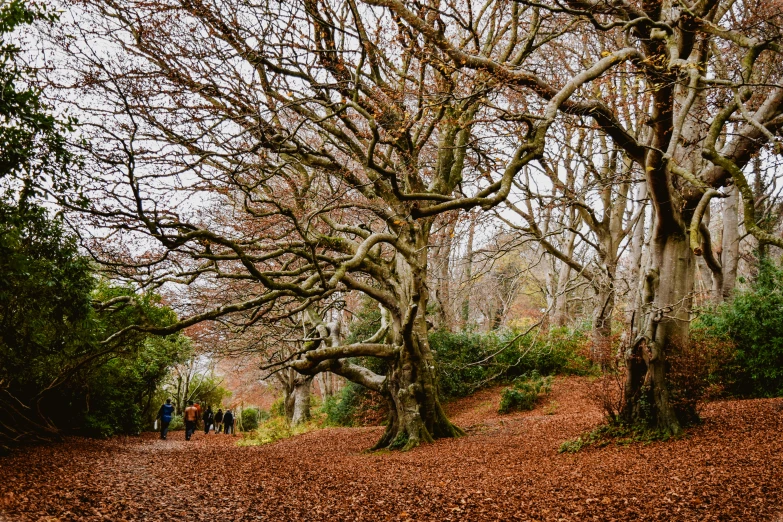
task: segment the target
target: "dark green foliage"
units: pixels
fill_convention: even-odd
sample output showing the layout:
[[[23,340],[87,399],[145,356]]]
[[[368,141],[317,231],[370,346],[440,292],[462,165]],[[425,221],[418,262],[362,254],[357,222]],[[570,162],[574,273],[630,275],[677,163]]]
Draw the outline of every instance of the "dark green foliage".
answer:
[[[241,425],[243,430],[248,431],[257,429],[261,418],[260,410],[256,408],[244,408],[241,413]]]
[[[337,395],[327,398],[321,407],[327,417],[326,424],[334,426],[357,426],[377,424],[388,415],[388,405],[381,395],[355,383],[348,382]]]
[[[523,335],[514,331],[491,332],[486,334],[471,332],[456,332],[438,331],[430,333],[430,344],[437,361],[441,397],[446,399],[465,396],[494,381],[507,382],[533,371],[543,375],[554,374],[571,374],[584,375],[593,371],[593,367],[586,355],[589,339],[584,330],[561,328],[550,331],[548,337],[538,336],[533,332]]]
[[[185,429],[184,421],[182,415],[174,415],[169,426],[169,431],[180,431]]]
[[[91,315],[91,293],[94,283],[88,262],[79,255],[74,239],[66,235],[59,220],[50,220],[44,208],[26,200],[17,207],[0,199],[0,311],[0,380],[14,380],[15,390],[28,396],[51,384],[52,378],[47,366],[59,366],[90,351],[91,331],[94,325]]]
[[[543,377],[535,370],[528,375],[517,378],[512,384],[512,386],[504,390],[502,395],[499,413],[508,413],[512,411],[523,411],[532,410],[541,396],[548,394],[551,389],[553,378],[552,376]]]
[[[326,421],[328,425],[335,426],[354,426],[356,423],[356,414],[362,403],[366,398],[367,392],[362,386],[352,382],[348,382],[337,395],[329,397],[323,402],[322,409],[326,414]]]
[[[102,341],[128,325],[141,323],[163,325],[177,319],[171,310],[160,305],[158,296],[138,295],[131,289],[96,282],[87,260],[79,255],[74,239],[66,234],[59,219],[51,219],[44,208],[23,198],[17,206],[0,200],[0,356],[0,384],[5,404],[19,402],[27,407],[13,413],[7,405],[1,415],[5,431],[0,437],[19,438],[19,433],[39,434],[43,431],[70,430],[102,437],[117,433],[135,433],[140,431],[144,412],[159,406],[150,404],[151,398],[170,365],[178,359],[181,348],[175,340],[178,336],[160,339],[138,332],[131,332],[108,343]],[[112,300],[116,304],[95,309],[92,302],[106,302]],[[25,411],[35,412],[35,418],[25,415]]]
[[[645,427],[630,426],[620,423],[610,423],[601,425],[587,433],[574,439],[563,442],[558,449],[558,453],[575,453],[590,447],[604,447],[610,444],[621,446],[637,443],[648,444],[657,441],[666,441],[672,437],[669,433],[663,433],[659,430]]]
[[[17,180],[28,192],[37,187],[47,186],[59,192],[67,188],[74,188],[68,167],[75,160],[66,147],[66,134],[73,129],[75,121],[71,119],[60,120],[53,116],[49,107],[42,101],[41,92],[36,86],[36,72],[20,59],[21,49],[16,45],[14,32],[36,22],[51,23],[57,19],[56,13],[39,3],[19,0],[13,0],[0,6],[0,181]]]
[[[734,358],[724,371],[714,378],[726,383],[729,392],[739,396],[753,396],[766,397],[783,395],[783,270],[769,262],[763,262],[760,267],[759,277],[750,289],[739,293],[729,302],[715,309],[702,313],[694,328],[696,335],[732,341],[736,347]]]

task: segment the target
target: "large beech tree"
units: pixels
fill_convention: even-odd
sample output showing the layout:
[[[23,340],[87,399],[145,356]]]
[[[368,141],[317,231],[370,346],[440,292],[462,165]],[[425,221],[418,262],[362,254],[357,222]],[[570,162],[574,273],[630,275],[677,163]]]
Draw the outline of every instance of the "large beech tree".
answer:
[[[529,60],[544,65],[536,51],[558,34],[557,21],[510,2],[483,9],[458,23],[429,6],[381,8],[354,3],[307,0],[282,4],[189,0],[150,2],[86,1],[74,7],[75,28],[84,38],[64,41],[81,112],[90,114],[95,178],[93,200],[101,202],[89,211],[96,229],[113,236],[92,242],[93,252],[110,267],[150,284],[181,283],[199,287],[246,280],[256,291],[244,299],[224,301],[211,308],[192,305],[178,324],[164,330],[139,325],[135,328],[163,333],[229,314],[251,311],[250,320],[272,321],[305,312],[338,292],[359,291],[376,300],[389,316],[379,331],[365,342],[334,346],[318,338],[305,338],[300,353],[280,363],[306,375],[329,370],[386,395],[392,415],[378,447],[412,447],[423,441],[460,435],[441,409],[423,310],[431,294],[427,285],[428,249],[432,224],[441,213],[478,207],[488,209],[503,202],[522,166],[543,155],[547,129],[576,89],[639,52],[629,48],[614,52],[548,90],[546,98],[522,95],[508,79],[488,68],[458,68],[464,58],[508,62],[521,69]],[[387,359],[389,372],[382,376],[348,361],[361,355]],[[445,34],[464,50],[454,54]]]
[[[622,57],[633,67],[621,70],[651,94],[652,102],[646,112],[632,115],[635,122],[641,117],[649,132],[632,133],[616,99],[630,94],[604,88],[582,89],[577,96],[556,104],[561,112],[588,116],[630,160],[643,167],[654,210],[655,223],[637,336],[625,354],[627,376],[623,415],[626,421],[652,424],[665,433],[680,433],[682,412],[677,411],[667,383],[667,353],[687,342],[695,268],[694,255],[701,255],[714,272],[722,270],[702,218],[712,198],[724,195],[716,189],[734,184],[743,198],[746,229],[764,243],[782,245],[783,240],[756,226],[752,191],[742,170],[768,144],[778,153],[778,138],[783,119],[783,87],[779,55],[783,14],[777,2],[704,0],[691,3],[662,0],[631,1],[573,0],[535,2],[522,0],[509,12],[509,26],[514,26],[515,14],[531,12],[530,21],[553,16],[565,30],[562,35],[553,35],[553,45],[538,50],[551,53],[547,74],[516,63],[510,56],[476,53],[400,0],[372,0],[372,4],[386,6],[450,59],[456,69],[488,73],[506,85],[529,89],[545,99],[557,100],[564,71],[578,71],[574,79],[596,67],[563,51],[569,46],[578,48],[581,42],[600,42],[603,48],[595,64],[609,57]],[[473,19],[473,11],[449,2],[437,3],[439,17],[460,21]],[[605,69],[601,75],[618,74],[617,69]],[[487,3],[486,10],[502,4]]]
[[[650,131],[637,136],[629,132],[615,101],[626,94],[597,89],[580,93],[585,97],[560,104],[561,111],[589,116],[631,160],[644,168],[655,221],[638,334],[625,355],[627,375],[624,415],[626,421],[652,423],[665,432],[680,433],[681,419],[667,386],[667,353],[687,341],[695,267],[694,255],[702,255],[715,272],[722,270],[702,219],[712,198],[724,195],[716,189],[734,184],[743,198],[746,229],[764,243],[781,245],[783,240],[756,226],[752,192],[742,170],[768,144],[778,153],[778,137],[783,118],[783,89],[780,64],[781,10],[777,2],[704,0],[691,3],[649,0],[644,2],[575,0],[532,2],[521,0],[519,4],[575,25],[574,33],[562,35],[563,41],[578,42],[574,35],[582,35],[584,41],[603,43],[602,57],[627,52],[631,68],[627,73],[653,96],[649,111],[633,116],[643,118]],[[451,57],[456,67],[490,72],[508,84],[533,89],[545,98],[555,99],[557,88],[511,62],[468,52],[399,1],[379,0],[373,3],[389,6],[432,43]]]
[[[628,355],[627,417],[639,418],[644,396],[652,397],[654,421],[665,431],[681,430],[666,385],[666,351],[687,334],[694,253],[711,252],[700,222],[704,206],[720,187],[733,181],[745,197],[744,165],[779,129],[783,90],[778,83],[776,12],[763,10],[768,3],[703,1],[690,5],[656,1],[433,2],[309,0],[277,3],[228,0],[80,1],[73,8],[75,38],[57,40],[66,53],[59,81],[81,91],[70,99],[90,121],[93,187],[92,230],[107,234],[91,244],[95,255],[109,267],[149,284],[179,283],[201,288],[248,283],[246,294],[229,293],[218,305],[186,305],[182,321],[168,328],[133,327],[163,333],[237,313],[253,321],[273,321],[309,312],[345,291],[361,291],[382,305],[386,319],[378,332],[363,343],[324,343],[326,332],[302,339],[301,350],[279,364],[309,375],[329,370],[386,395],[392,416],[377,447],[411,447],[423,441],[460,435],[441,409],[423,310],[428,300],[428,250],[433,223],[442,213],[479,208],[485,211],[505,201],[523,167],[546,154],[547,131],[560,113],[588,117],[628,159],[644,167],[655,211],[656,227],[644,309],[645,323]],[[609,92],[587,85],[623,64],[622,72],[652,92],[653,102],[644,119],[650,130],[641,141],[602,98]],[[385,358],[390,372],[381,376],[348,360],[358,355]],[[601,42],[605,49],[593,61],[571,51],[585,37]],[[312,315],[313,331],[325,330]]]

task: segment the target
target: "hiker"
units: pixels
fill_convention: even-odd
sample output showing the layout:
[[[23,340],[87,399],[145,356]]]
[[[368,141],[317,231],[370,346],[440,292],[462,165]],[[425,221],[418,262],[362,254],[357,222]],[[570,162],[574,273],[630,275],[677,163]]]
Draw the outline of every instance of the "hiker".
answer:
[[[198,400],[194,401],[194,406],[197,410],[197,424],[202,418],[202,408]]]
[[[208,406],[207,409],[203,415],[204,426],[204,430],[205,434],[209,433],[210,428],[214,421],[214,415],[212,411],[211,406]]]
[[[170,422],[171,422],[174,410],[174,407],[171,403],[171,399],[167,398],[164,404],[160,408],[156,418],[161,420],[161,428],[160,437],[162,440],[166,440]]]
[[[214,418],[215,428],[215,432],[216,434],[221,432],[222,424],[224,416],[223,410],[219,408]]]
[[[224,433],[227,434],[230,432],[234,435],[234,418],[232,413],[230,409],[227,409],[223,418],[224,429]]]
[[[188,401],[188,406],[185,410],[183,414],[183,418],[185,425],[185,438],[188,442],[196,429],[196,423],[198,419],[198,411],[194,404],[192,400]]]

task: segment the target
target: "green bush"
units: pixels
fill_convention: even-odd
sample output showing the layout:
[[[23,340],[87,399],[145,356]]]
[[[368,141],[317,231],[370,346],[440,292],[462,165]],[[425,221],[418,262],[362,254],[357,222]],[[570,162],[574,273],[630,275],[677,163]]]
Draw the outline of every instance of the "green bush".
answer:
[[[87,415],[85,418],[83,423],[85,434],[92,437],[103,439],[111,437],[115,432],[115,428],[112,423],[102,418],[91,415]]]
[[[565,327],[554,328],[549,331],[547,336],[531,343],[527,338],[523,340],[523,346],[532,346],[530,350],[522,359],[520,366],[523,372],[535,370],[542,374],[586,375],[594,373],[595,368],[589,358],[590,326],[587,324],[577,328]]]
[[[501,338],[494,333],[482,334],[471,332],[458,332],[454,333],[443,330],[431,332],[429,337],[430,345],[436,360],[440,395],[443,399],[462,397],[468,395],[492,379],[502,375],[504,371],[498,358],[502,359],[505,354],[493,357],[492,354],[497,351],[501,344]]]
[[[524,335],[514,330],[487,333],[434,331],[430,335],[430,344],[436,359],[441,397],[445,399],[465,396],[494,381],[507,382],[534,371],[540,374],[566,374],[586,375],[594,372],[594,368],[587,355],[589,351],[589,331],[585,328],[559,328],[551,330],[546,336],[531,332]]]
[[[256,430],[258,428],[261,416],[259,408],[244,408],[241,413],[241,425],[243,430],[246,431]]]
[[[169,431],[180,431],[185,429],[183,417],[180,415],[174,415],[169,425]]]
[[[378,424],[387,416],[387,402],[378,394],[367,389],[356,383],[348,382],[337,395],[329,397],[323,402],[320,410],[326,414],[326,424],[332,426],[356,426]]]
[[[552,376],[543,377],[535,370],[528,376],[522,377],[515,380],[510,388],[505,389],[502,395],[499,413],[508,413],[512,411],[521,411],[532,410],[541,396],[548,394],[551,389],[553,378]]]
[[[285,417],[286,414],[285,409],[285,402],[284,397],[280,397],[274,401],[270,408],[270,413],[272,417]]]
[[[701,314],[694,328],[695,334],[731,340],[736,347],[733,359],[723,372],[712,377],[726,384],[733,395],[766,397],[783,395],[783,270],[766,261],[760,267],[758,278],[749,290],[739,293],[729,302],[715,309],[708,310]]]

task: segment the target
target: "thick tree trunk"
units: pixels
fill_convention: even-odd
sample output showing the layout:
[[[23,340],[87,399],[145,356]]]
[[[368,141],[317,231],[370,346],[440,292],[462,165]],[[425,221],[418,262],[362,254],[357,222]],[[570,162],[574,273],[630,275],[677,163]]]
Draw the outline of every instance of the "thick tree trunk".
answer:
[[[311,391],[313,376],[300,374],[291,369],[286,370],[289,374],[281,378],[284,390],[284,408],[286,418],[290,425],[294,426],[310,419],[311,417],[310,407]]]
[[[626,353],[627,377],[622,417],[626,422],[654,427],[664,433],[679,435],[682,430],[680,421],[675,410],[666,376],[667,370],[667,355],[687,341],[692,298],[694,259],[686,234],[675,233],[659,236],[653,242],[654,253],[652,265],[646,276],[643,309],[645,318],[643,331]]]
[[[290,423],[293,427],[305,422],[311,419],[311,387],[313,376],[301,376],[297,380],[291,395],[292,399]]]
[[[438,398],[438,388],[434,361],[427,341],[417,331],[404,341],[406,346],[400,353],[399,358],[392,367],[386,381],[386,388],[390,409],[390,414],[385,432],[373,449],[390,448],[407,450],[417,446],[423,442],[430,442],[439,438],[456,437],[465,434],[462,430],[451,423],[447,418]]]

